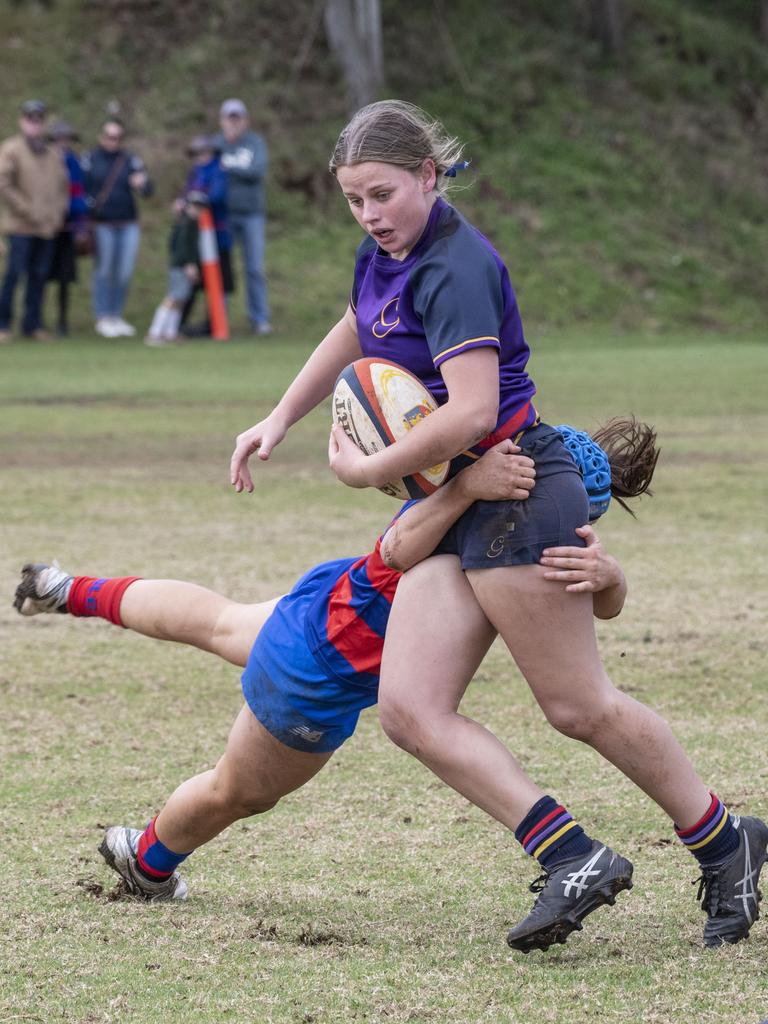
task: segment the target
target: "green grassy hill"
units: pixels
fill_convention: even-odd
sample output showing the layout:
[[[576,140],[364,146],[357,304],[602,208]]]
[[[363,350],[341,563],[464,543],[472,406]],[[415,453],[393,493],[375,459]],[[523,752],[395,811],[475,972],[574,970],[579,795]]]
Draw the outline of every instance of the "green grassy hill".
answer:
[[[675,327],[760,330],[768,312],[768,45],[758,39],[751,0],[626,0],[626,46],[619,58],[607,59],[588,31],[587,2],[410,2],[383,0],[387,92],[423,104],[466,140],[473,167],[455,200],[494,241],[509,263],[527,323],[543,326],[583,324],[656,330]],[[316,332],[344,303],[357,233],[323,168],[346,113],[338,72],[316,25],[314,1],[239,3],[234,0],[51,0],[47,3],[1,1],[0,84],[5,100],[0,118],[3,135],[14,129],[16,104],[29,95],[42,95],[91,141],[108,100],[119,100],[133,134],[132,143],[146,158],[159,182],[158,195],[144,207],[147,236],[130,308],[145,316],[162,286],[169,201],[185,174],[184,143],[189,134],[214,123],[219,100],[230,94],[246,98],[272,149],[269,269],[277,321],[293,332]]]

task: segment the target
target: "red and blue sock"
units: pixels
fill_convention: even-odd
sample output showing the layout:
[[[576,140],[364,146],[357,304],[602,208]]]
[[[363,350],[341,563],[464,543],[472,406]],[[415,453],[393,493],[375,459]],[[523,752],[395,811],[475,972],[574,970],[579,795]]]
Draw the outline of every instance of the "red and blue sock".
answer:
[[[528,854],[537,859],[545,870],[550,871],[558,863],[588,852],[592,849],[592,840],[562,805],[558,804],[551,796],[545,796],[535,803],[515,830],[515,836]]]
[[[688,829],[681,829],[675,824],[675,833],[702,866],[710,866],[722,863],[728,859],[738,847],[739,841],[738,834],[728,810],[715,794],[711,792],[711,800],[708,810],[701,819]]]
[[[84,576],[74,576],[67,600],[67,611],[74,616],[86,617],[91,616],[101,617],[119,626],[123,625],[120,616],[120,605],[126,589],[142,577],[97,578]]]
[[[179,854],[166,847],[158,838],[155,831],[155,819],[153,819],[139,838],[137,849],[137,864],[140,871],[149,879],[153,881],[163,881],[172,875],[176,867],[188,857],[189,853]]]

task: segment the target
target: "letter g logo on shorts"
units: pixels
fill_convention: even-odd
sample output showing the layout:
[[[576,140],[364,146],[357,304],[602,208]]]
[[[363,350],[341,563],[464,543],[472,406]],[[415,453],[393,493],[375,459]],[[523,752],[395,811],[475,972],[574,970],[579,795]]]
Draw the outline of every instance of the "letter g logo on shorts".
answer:
[[[505,537],[502,535],[495,538],[490,545],[486,553],[486,557],[490,559],[495,558],[502,554],[504,549]]]

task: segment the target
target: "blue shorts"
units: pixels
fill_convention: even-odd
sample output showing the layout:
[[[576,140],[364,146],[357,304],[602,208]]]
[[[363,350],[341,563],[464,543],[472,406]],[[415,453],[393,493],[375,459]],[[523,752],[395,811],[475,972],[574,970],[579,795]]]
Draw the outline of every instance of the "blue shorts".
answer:
[[[545,547],[566,545],[583,546],[585,542],[575,533],[575,529],[589,522],[589,500],[579,472],[560,435],[550,426],[541,424],[525,431],[519,442],[521,453],[534,460],[536,473],[535,485],[527,499],[516,501],[477,501],[465,512],[441,541],[434,553],[458,554],[463,570],[538,563]]]
[[[361,710],[376,703],[378,698],[378,685],[362,684],[334,675],[311,652],[305,634],[306,614],[323,582],[323,578],[313,570],[301,579],[290,593],[280,600],[255,641],[241,679],[244,697],[250,709],[262,725],[277,739],[288,747],[311,753],[326,753],[336,749],[354,733]]]
[[[186,303],[193,291],[194,285],[181,267],[170,267],[168,277],[168,288],[167,297],[181,304]]]

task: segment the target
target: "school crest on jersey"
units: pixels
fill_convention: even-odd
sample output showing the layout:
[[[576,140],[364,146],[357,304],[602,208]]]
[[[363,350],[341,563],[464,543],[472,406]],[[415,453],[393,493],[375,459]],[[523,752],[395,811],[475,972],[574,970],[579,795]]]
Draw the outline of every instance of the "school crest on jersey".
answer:
[[[374,336],[380,339],[385,337],[396,327],[400,324],[399,309],[399,295],[386,303],[380,312],[378,320],[372,325],[372,332]]]

